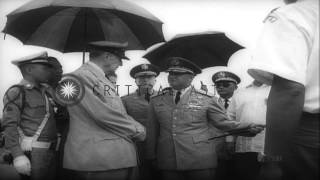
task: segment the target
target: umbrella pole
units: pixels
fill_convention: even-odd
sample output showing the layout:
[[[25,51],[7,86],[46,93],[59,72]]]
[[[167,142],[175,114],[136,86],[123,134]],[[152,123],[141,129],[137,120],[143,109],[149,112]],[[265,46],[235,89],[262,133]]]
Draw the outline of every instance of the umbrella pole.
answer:
[[[82,64],[86,63],[85,62],[85,51],[83,51],[83,57]]]
[[[87,29],[87,15],[86,11],[87,13],[87,8],[85,8],[84,11],[84,43],[85,43],[83,51],[83,60],[82,64],[86,63],[85,62],[85,57],[86,47],[86,43],[87,37],[86,39]]]

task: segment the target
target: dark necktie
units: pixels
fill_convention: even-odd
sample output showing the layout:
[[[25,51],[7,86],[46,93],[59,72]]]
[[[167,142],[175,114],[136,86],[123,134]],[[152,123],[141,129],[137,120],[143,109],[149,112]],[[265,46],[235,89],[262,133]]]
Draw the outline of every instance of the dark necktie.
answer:
[[[181,91],[179,91],[176,93],[175,100],[175,104],[177,104],[179,102],[181,94]]]
[[[149,102],[150,102],[150,94],[147,92],[145,95],[145,100]]]
[[[227,109],[229,105],[229,100],[228,99],[224,99],[224,105],[225,109]]]

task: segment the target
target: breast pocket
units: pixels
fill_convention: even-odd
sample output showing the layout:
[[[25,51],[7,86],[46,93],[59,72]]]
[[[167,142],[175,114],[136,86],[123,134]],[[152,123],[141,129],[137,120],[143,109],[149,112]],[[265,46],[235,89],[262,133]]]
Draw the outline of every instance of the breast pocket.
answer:
[[[154,108],[155,114],[160,124],[165,125],[163,126],[168,126],[166,125],[170,124],[171,120],[171,111],[168,107],[162,106],[155,106]]]
[[[31,117],[36,118],[43,118],[46,112],[45,104],[45,100],[41,97],[34,98],[28,97],[25,102],[25,106],[24,110],[26,114],[27,114]]]
[[[185,118],[190,120],[191,122],[196,123],[202,122],[206,121],[206,107],[198,105],[189,105],[184,109],[186,117]]]

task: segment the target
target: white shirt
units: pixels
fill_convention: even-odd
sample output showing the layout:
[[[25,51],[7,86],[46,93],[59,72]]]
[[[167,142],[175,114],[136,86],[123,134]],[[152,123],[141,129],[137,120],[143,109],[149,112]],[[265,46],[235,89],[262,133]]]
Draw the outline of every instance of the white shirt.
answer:
[[[246,88],[239,90],[233,97],[231,102],[228,108],[227,113],[230,120],[235,120],[240,122],[244,122],[260,124],[266,124],[266,106],[267,98],[270,92],[271,86],[267,85],[261,85],[260,87],[253,85],[251,85]],[[254,137],[246,137],[238,136],[236,142],[236,152],[263,152],[264,150],[265,136],[265,132],[263,131]]]
[[[305,0],[287,5],[272,12],[265,20],[265,26],[253,55],[253,59],[249,67],[248,73],[254,78],[269,84],[271,83],[273,75],[276,75],[286,79],[300,83],[305,86],[305,101],[303,110],[312,113],[319,113],[320,109],[319,100],[319,34],[319,4],[318,0]]]

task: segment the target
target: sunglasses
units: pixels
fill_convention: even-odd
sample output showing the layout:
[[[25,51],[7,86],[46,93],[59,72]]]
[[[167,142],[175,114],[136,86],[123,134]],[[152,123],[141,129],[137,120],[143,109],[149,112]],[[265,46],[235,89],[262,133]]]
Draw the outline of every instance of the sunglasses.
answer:
[[[230,87],[233,83],[234,82],[217,82],[216,84],[215,82],[215,87],[222,87],[226,88]]]
[[[169,72],[169,75],[176,76],[187,75],[185,74],[190,74],[192,73],[184,72]]]

